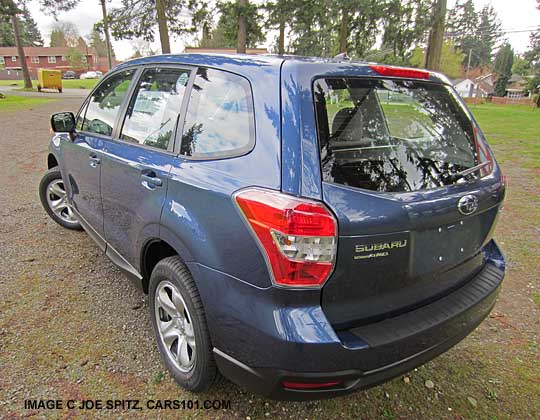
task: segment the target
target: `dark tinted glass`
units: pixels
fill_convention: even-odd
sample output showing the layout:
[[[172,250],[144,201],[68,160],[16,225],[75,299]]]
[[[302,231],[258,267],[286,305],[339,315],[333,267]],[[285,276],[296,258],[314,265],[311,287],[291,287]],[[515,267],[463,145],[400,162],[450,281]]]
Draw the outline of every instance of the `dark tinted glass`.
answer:
[[[173,132],[176,126],[190,72],[189,70],[166,68],[146,69],[142,76],[134,96],[128,108],[121,135],[122,140],[167,150],[171,142]]]
[[[106,79],[96,90],[92,95],[88,104],[82,125],[82,130],[88,132],[111,136],[115,120],[118,114],[120,107],[129,87],[129,85],[134,74],[134,70],[127,70],[113,75]]]
[[[250,85],[247,80],[239,76],[225,72],[209,69],[199,69],[191,93],[182,138],[181,153],[185,155],[200,158],[214,158],[238,155],[248,152],[254,146],[254,125],[253,104]]]
[[[314,86],[323,180],[370,190],[396,192],[435,188],[456,182],[458,173],[478,164],[472,124],[447,86],[430,83],[413,81],[371,80],[353,78],[319,79]]]

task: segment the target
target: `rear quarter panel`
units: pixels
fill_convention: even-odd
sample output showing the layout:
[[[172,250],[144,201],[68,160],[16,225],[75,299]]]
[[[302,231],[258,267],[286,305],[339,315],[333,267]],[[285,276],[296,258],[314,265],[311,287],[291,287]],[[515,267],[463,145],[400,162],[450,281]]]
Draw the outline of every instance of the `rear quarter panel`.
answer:
[[[176,248],[186,262],[194,262],[225,273],[259,287],[268,287],[271,283],[265,262],[256,242],[232,200],[234,191],[250,186],[259,186],[279,190],[281,186],[281,154],[280,97],[279,93],[280,79],[279,66],[260,63],[256,69],[248,68],[241,61],[236,65],[228,66],[227,70],[247,78],[252,86],[255,120],[255,145],[252,151],[243,156],[233,158],[213,160],[191,160],[179,156],[173,160],[167,195],[161,220],[160,237]]]

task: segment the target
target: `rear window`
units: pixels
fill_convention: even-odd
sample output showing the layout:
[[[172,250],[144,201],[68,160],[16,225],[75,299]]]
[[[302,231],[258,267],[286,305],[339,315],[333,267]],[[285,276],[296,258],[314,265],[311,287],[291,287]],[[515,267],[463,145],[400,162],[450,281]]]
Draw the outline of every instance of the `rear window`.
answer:
[[[401,192],[435,188],[454,183],[463,178],[457,175],[478,164],[473,127],[471,122],[448,88],[443,85],[417,81],[349,78],[329,78],[316,80],[314,89],[323,181],[383,192]],[[477,177],[478,172],[467,175]]]

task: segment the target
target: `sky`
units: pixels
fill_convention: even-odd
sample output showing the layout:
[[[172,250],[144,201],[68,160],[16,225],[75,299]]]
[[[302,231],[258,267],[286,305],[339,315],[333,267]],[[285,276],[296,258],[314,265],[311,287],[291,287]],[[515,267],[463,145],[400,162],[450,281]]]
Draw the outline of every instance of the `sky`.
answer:
[[[517,32],[540,26],[540,10],[536,9],[536,0],[474,0],[477,11],[487,4],[492,4],[501,22],[503,30],[508,32],[505,36],[511,44],[515,52],[522,53],[526,51],[529,45],[529,32]],[[85,36],[90,33],[94,24],[101,19],[101,10],[98,0],[81,0],[78,7],[69,12],[59,14],[58,19],[62,21],[69,21],[76,25],[81,35]],[[45,45],[49,44],[51,27],[54,23],[54,18],[43,13],[40,9],[38,0],[33,0],[28,4],[34,19],[37,23],[45,41]],[[113,40],[113,47],[118,59],[123,60],[129,58],[134,52],[132,41],[127,40],[117,41]],[[173,53],[178,53],[183,51],[186,40],[172,37],[171,42],[171,49]],[[151,46],[154,51],[160,51],[159,42],[155,41]],[[119,4],[121,0],[112,0],[110,8]],[[453,7],[455,0],[448,0],[448,8]],[[267,44],[262,46],[269,46],[270,39]],[[158,39],[157,29],[155,38]]]

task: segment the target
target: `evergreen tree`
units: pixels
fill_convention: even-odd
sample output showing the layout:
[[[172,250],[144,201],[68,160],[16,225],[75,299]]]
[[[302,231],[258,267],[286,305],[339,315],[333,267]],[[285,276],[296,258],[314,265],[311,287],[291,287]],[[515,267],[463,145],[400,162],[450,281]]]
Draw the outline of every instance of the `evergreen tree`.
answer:
[[[525,59],[529,62],[531,66],[536,72],[540,72],[540,29],[530,35],[530,48],[525,54]]]
[[[20,12],[17,16],[21,38],[22,46],[43,46],[43,40],[36,23],[33,19],[25,3],[20,4]],[[15,38],[13,32],[13,27],[8,17],[9,16],[0,16],[0,47],[6,47],[15,46]]]
[[[121,7],[114,8],[110,12],[111,33],[117,39],[130,39],[141,38],[150,42],[154,41],[154,30],[157,23],[162,53],[170,53],[170,47],[169,34],[183,35],[195,32],[191,25],[191,13],[188,7],[188,3],[181,0],[121,0]]]
[[[492,6],[487,5],[479,12],[479,26],[476,32],[479,42],[479,49],[477,55],[481,65],[487,65],[491,63],[493,59],[493,51],[500,37],[501,31],[501,26],[496,13]]]
[[[336,40],[332,27],[335,23],[332,19],[334,18],[332,6],[333,2],[326,0],[313,1],[305,0],[295,0],[296,6],[293,14],[289,19],[291,29],[289,35],[291,51],[295,54],[301,55],[326,56],[332,56],[335,51],[333,45]]]
[[[102,26],[98,24],[95,24],[89,36],[90,40],[90,46],[96,50],[98,57],[107,57],[107,44],[105,39],[103,39],[101,31]],[[112,56],[115,56],[114,50],[112,50]]]
[[[275,51],[279,54],[284,54],[286,49],[285,40],[286,30],[291,27],[288,24],[289,19],[295,12],[295,0],[274,0],[266,2],[263,6],[267,13],[267,17],[265,24],[267,28],[278,29],[278,33]]]
[[[463,65],[469,65],[469,54],[470,56],[470,66],[473,67],[487,66],[491,64],[493,59],[493,51],[501,37],[501,25],[497,17],[495,10],[490,6],[485,6],[479,13],[475,9],[473,0],[466,0],[463,4],[459,0],[453,9],[450,10],[448,16],[448,31],[451,35],[451,38],[464,54],[464,58]]]
[[[203,31],[203,37],[199,43],[199,47],[212,48],[236,48],[238,41],[238,19],[240,11],[237,2],[221,2],[217,4],[216,12],[220,15],[215,28],[209,30],[210,23],[207,23],[207,29]],[[265,35],[262,29],[262,17],[257,6],[249,2],[243,11],[246,21],[246,48],[252,48],[256,47],[265,41]],[[208,22],[208,15],[202,19],[199,14],[198,20]]]
[[[496,56],[493,68],[498,77],[495,87],[495,94],[498,96],[505,96],[506,92],[506,88],[508,81],[512,74],[512,70],[514,54],[512,48],[509,43],[505,43],[499,50]]]
[[[398,58],[398,60],[405,60],[412,46],[416,43],[425,39],[425,34],[431,23],[431,15],[430,10],[432,3],[430,0],[389,0],[384,11],[384,30],[381,49]]]
[[[21,9],[20,21],[22,41],[24,46],[43,46],[44,42],[36,23],[32,17],[26,3],[23,3]]]
[[[350,16],[348,20],[349,24],[348,45],[348,53],[352,56],[364,58],[367,52],[372,48],[376,41],[377,36],[379,32],[379,25],[384,17],[384,8],[379,6],[380,2],[377,0],[360,0],[353,2],[354,8],[350,12]]]

